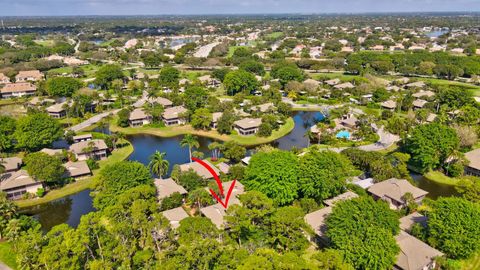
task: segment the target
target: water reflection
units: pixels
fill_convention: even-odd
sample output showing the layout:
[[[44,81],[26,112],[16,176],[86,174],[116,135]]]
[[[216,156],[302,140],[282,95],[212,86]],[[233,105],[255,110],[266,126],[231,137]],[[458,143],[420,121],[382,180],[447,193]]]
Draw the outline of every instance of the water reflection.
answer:
[[[303,111],[299,112],[295,112],[293,116],[294,121],[295,125],[294,129],[287,135],[277,140],[272,144],[279,149],[289,150],[294,147],[299,148],[303,148],[308,147],[309,143],[309,138],[305,135],[308,129],[315,124],[324,119],[324,115],[319,112],[309,112]]]
[[[438,197],[459,196],[459,195],[454,186],[448,185],[443,184],[432,181],[419,174],[416,174],[412,173],[411,175],[418,187],[430,193],[426,196],[432,199],[437,199]]]

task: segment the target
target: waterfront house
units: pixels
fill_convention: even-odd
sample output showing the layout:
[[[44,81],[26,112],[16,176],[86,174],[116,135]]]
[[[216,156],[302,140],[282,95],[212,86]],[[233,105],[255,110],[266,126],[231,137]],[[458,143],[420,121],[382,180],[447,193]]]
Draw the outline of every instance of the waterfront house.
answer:
[[[23,197],[23,195],[27,193],[36,194],[37,190],[43,187],[43,182],[37,181],[29,175],[27,171],[23,170],[20,170],[15,172],[11,172],[0,175],[0,191],[7,193],[7,198],[12,199],[19,199]]]
[[[3,86],[0,91],[2,99],[3,98],[10,98],[17,97],[30,96],[35,94],[36,90],[36,86],[28,82],[18,82],[16,83],[10,83]]]
[[[254,112],[259,112],[263,113],[270,112],[274,112],[276,109],[275,105],[272,103],[267,103],[263,104],[254,106],[251,107],[251,111]]]
[[[72,144],[69,148],[75,155],[78,160],[86,160],[91,158],[97,160],[106,159],[107,155],[108,148],[104,141],[105,140],[96,139],[88,141],[82,141]]]
[[[418,204],[421,204],[422,201],[428,193],[427,191],[423,190],[412,185],[411,183],[404,179],[391,178],[387,180],[377,183],[371,186],[367,191],[377,200],[381,199],[389,203],[390,208],[397,210],[406,207],[407,203],[405,199],[405,194],[410,193],[413,197],[414,201]]]
[[[16,80],[16,82],[33,82],[43,80],[44,76],[39,70],[29,70],[25,71],[19,71],[19,73],[15,76]]]
[[[75,144],[76,143],[83,141],[88,141],[93,139],[93,138],[92,134],[81,134],[83,135],[79,135],[73,136],[73,140]]]
[[[187,171],[192,170],[200,176],[205,179],[209,179],[213,178],[213,176],[209,171],[208,169],[207,169],[199,163],[197,162],[192,162],[190,163],[181,164],[180,166],[180,170],[183,171]],[[220,173],[220,170],[214,165],[207,160],[205,160],[207,159],[203,160],[206,164],[210,166],[217,175]]]
[[[66,117],[67,113],[65,108],[66,102],[61,102],[63,103],[58,103],[50,106],[46,109],[47,113],[53,118],[59,119],[62,118]]]
[[[166,108],[162,115],[163,122],[164,122],[166,126],[176,125],[185,124],[186,122],[184,115],[187,111],[187,109],[182,106],[176,106],[174,107]]]
[[[465,157],[469,164],[465,166],[465,174],[480,177],[480,148],[479,148],[466,153],[465,152]]]
[[[212,114],[212,120],[211,127],[215,129],[216,129],[218,125],[218,121],[221,117],[224,114],[221,112],[215,112],[213,113]]]
[[[22,159],[18,157],[10,157],[6,158],[0,158],[0,163],[4,168],[6,173],[7,172],[11,172],[19,170],[21,166],[23,163]]]
[[[225,223],[224,218],[226,214],[226,209],[219,203],[213,205],[205,207],[200,209],[201,214],[206,217],[210,219],[215,226],[220,229],[224,227]],[[233,188],[231,196],[229,201],[228,206],[235,205],[240,203],[237,196],[244,193],[244,187],[241,183],[237,181],[234,188]],[[223,182],[222,184],[225,194],[230,187],[233,181],[229,181],[227,182]]]
[[[172,209],[161,212],[162,215],[168,220],[169,220],[170,224],[173,229],[177,229],[180,225],[180,221],[188,217],[190,217],[189,216],[185,210],[181,207],[177,207],[177,208]]]
[[[422,270],[435,269],[435,258],[443,256],[443,253],[430,246],[418,239],[403,231],[401,231],[395,238],[400,250],[395,263],[394,269],[403,270]]]
[[[257,133],[262,122],[261,118],[245,118],[234,122],[234,128],[238,133],[239,134],[244,136],[251,135]]]
[[[90,176],[92,175],[91,171],[86,162],[87,161],[78,161],[76,162],[68,162],[63,165],[66,168],[65,177],[69,177],[77,179],[85,177]]]
[[[428,102],[428,101],[421,99],[417,99],[415,100],[414,100],[412,104],[413,104],[413,108],[414,110],[418,109],[422,109]]]
[[[181,194],[182,195],[187,194],[187,190],[183,187],[177,184],[172,178],[167,178],[169,179],[155,179],[154,182],[155,185],[157,190],[157,197],[159,201],[165,198],[170,196],[174,193],[177,192]]]
[[[10,83],[10,78],[5,75],[2,73],[0,73],[0,84],[5,84]]]
[[[152,119],[152,116],[148,115],[143,109],[138,108],[131,111],[129,117],[128,122],[131,127],[135,127],[142,126],[148,124],[150,124]]]

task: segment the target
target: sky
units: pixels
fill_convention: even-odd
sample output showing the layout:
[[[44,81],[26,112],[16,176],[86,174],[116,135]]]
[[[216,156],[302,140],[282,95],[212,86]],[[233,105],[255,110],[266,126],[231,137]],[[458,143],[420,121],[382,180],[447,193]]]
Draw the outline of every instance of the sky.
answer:
[[[177,15],[204,14],[261,14],[284,13],[355,13],[378,12],[434,12],[457,11],[480,11],[480,0],[0,0],[0,16],[36,16],[87,15],[156,15],[173,14]]]

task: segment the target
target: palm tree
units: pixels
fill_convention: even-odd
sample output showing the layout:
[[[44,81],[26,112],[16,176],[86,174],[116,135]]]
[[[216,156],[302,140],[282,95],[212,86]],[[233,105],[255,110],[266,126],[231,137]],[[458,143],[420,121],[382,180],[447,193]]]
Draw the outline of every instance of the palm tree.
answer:
[[[212,152],[212,160],[217,160],[219,157],[219,149],[220,151],[221,144],[217,142],[213,142],[208,145],[209,150],[213,151]]]
[[[192,162],[192,149],[193,147],[198,148],[200,145],[197,139],[197,137],[190,134],[188,134],[184,136],[185,137],[181,140],[180,144],[183,148],[184,147],[188,146],[189,150],[189,154],[190,162]]]
[[[169,166],[169,161],[165,159],[165,157],[166,153],[157,151],[154,154],[149,157],[150,161],[148,165],[149,169],[150,168],[151,172],[159,176],[160,178],[168,172]]]

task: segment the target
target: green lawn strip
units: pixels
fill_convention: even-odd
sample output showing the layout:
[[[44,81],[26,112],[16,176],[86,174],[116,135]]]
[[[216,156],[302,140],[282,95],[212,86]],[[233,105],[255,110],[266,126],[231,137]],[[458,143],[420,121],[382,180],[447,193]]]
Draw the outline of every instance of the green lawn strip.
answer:
[[[61,188],[55,189],[48,192],[44,197],[40,198],[21,200],[15,201],[18,206],[22,208],[36,205],[48,202],[70,195],[74,194],[86,189],[90,188],[94,178],[98,175],[99,169],[92,171],[93,176],[73,182]],[[104,160],[100,160],[99,163],[100,168],[104,167],[107,165],[122,161],[128,158],[133,151],[133,146],[129,143],[128,145],[119,149],[114,150],[108,158]]]
[[[172,137],[187,134],[191,134],[211,138],[216,140],[225,141],[233,140],[242,145],[247,146],[252,146],[271,142],[288,134],[294,127],[294,122],[292,118],[288,118],[285,124],[280,127],[279,130],[273,131],[272,135],[268,137],[244,136],[232,134],[233,135],[223,135],[214,130],[196,130],[189,125],[179,126],[161,127],[159,128],[146,126],[142,127],[135,127],[121,128],[114,124],[115,120],[113,122],[110,127],[111,131],[115,132],[119,131],[127,135],[144,134],[148,134],[163,137]]]
[[[471,258],[463,260],[460,261],[462,266],[461,270],[475,270],[480,269],[480,252],[475,253]]]
[[[461,180],[460,178],[455,178],[449,177],[440,172],[436,171],[431,171],[425,174],[424,173],[424,177],[431,181],[442,184],[456,186],[454,185],[458,185]]]
[[[17,263],[16,262],[16,255],[13,251],[11,244],[7,242],[0,242],[0,261],[8,266],[13,269],[17,269],[18,267]]]

